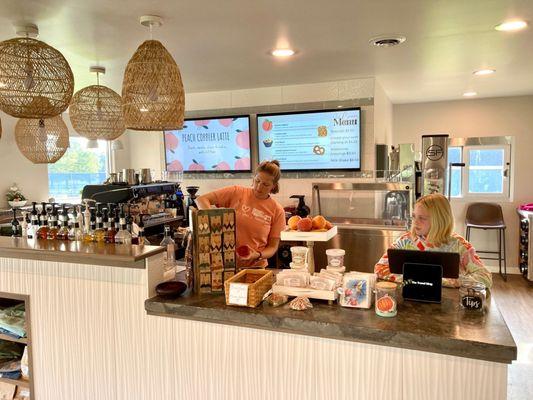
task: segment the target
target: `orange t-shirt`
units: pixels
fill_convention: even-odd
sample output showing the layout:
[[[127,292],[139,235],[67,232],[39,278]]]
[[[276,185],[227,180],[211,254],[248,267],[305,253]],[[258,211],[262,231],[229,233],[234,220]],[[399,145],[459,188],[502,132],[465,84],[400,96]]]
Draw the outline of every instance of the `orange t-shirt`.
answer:
[[[258,199],[254,196],[252,188],[248,188],[239,186],[229,186],[213,192],[216,198],[216,205],[219,207],[234,208],[236,212],[236,246],[247,245],[260,253],[267,246],[269,238],[280,238],[280,233],[285,227],[285,215],[282,206],[275,200],[271,197],[264,199]],[[267,266],[267,260],[254,261],[244,264],[238,261],[236,265],[240,268],[251,266],[259,266],[263,267]]]

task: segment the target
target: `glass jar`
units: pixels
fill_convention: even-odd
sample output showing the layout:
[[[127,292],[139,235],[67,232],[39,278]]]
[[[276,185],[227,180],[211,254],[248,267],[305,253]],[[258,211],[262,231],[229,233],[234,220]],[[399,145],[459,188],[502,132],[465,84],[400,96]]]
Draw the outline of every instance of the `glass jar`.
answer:
[[[289,249],[291,250],[292,261],[294,265],[294,266],[298,267],[299,266],[304,266],[307,261],[307,257],[308,249],[307,247],[299,246],[293,246]]]
[[[344,262],[345,250],[341,249],[327,249],[326,252],[328,262],[328,266],[337,268],[338,267],[342,267],[344,266]]]
[[[459,290],[460,296],[460,304],[463,309],[471,311],[483,312],[486,306],[486,287],[483,283],[474,281],[468,278],[464,278],[460,280],[460,286]]]
[[[397,315],[397,284],[393,282],[382,281],[377,283],[375,287],[375,311],[377,315],[384,317],[393,317]]]

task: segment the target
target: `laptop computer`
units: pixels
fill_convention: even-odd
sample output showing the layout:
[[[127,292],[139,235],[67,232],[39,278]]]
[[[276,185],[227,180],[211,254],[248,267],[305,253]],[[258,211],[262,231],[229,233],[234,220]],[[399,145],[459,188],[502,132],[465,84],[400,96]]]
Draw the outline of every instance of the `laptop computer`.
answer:
[[[399,249],[388,249],[387,251],[389,262],[389,268],[392,273],[401,274],[403,273],[403,265],[407,262],[421,264],[427,264],[442,265],[443,278],[451,278],[456,279],[459,275],[459,266],[460,258],[459,253],[449,252],[423,251]]]
[[[442,292],[442,277],[457,278],[459,271],[459,253],[423,251],[394,249],[388,249],[389,267],[392,273],[403,273],[403,283],[402,294],[404,299],[425,302],[431,302],[440,303]]]

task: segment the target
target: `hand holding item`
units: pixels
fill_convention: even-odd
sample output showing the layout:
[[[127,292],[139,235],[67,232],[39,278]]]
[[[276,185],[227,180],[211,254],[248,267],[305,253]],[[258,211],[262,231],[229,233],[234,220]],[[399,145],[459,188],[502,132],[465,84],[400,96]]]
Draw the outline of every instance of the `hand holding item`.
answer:
[[[260,253],[246,245],[242,245],[242,246],[237,247],[236,252],[240,259],[244,261],[251,261],[256,260],[260,258]]]

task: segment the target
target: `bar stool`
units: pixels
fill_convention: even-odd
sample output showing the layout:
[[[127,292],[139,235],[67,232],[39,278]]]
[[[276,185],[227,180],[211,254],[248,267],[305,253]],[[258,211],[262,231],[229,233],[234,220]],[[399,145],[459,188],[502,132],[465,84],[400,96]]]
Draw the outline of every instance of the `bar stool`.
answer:
[[[493,251],[475,250],[479,253],[497,254],[499,258],[479,257],[483,259],[494,260],[499,260],[499,273],[505,281],[507,281],[506,258],[505,231],[506,227],[503,216],[502,210],[500,205],[495,203],[473,203],[468,206],[465,220],[466,230],[466,240],[470,242],[470,230],[473,229],[494,230],[498,230],[498,251]],[[502,274],[502,261],[503,259],[504,270],[504,274]]]

